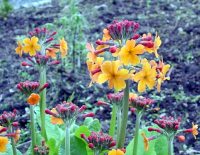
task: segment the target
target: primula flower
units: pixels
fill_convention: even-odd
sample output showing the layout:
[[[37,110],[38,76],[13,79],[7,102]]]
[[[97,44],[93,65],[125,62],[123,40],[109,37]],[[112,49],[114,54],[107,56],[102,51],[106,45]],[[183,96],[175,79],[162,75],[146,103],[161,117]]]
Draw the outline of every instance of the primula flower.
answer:
[[[111,37],[108,29],[103,29],[103,39],[101,40],[106,41],[107,41],[111,39]]]
[[[23,46],[18,40],[17,45],[19,46],[15,49],[16,53],[17,54],[21,57],[23,53]]]
[[[35,56],[37,51],[38,51],[42,48],[41,47],[38,43],[38,40],[40,40],[36,37],[34,36],[30,38],[25,38],[23,41],[24,45],[25,43],[23,50],[24,48],[24,52],[27,53],[29,53],[30,56]]]
[[[27,102],[31,105],[35,105],[39,103],[40,99],[40,98],[39,94],[33,93],[28,97]]]
[[[68,48],[67,43],[63,37],[60,41],[60,47],[61,57],[65,57],[67,54],[67,52]]]
[[[139,63],[140,62],[140,58],[137,56],[144,53],[144,46],[140,44],[136,45],[136,41],[134,40],[127,40],[126,45],[122,47],[121,51],[119,53],[120,61],[121,59],[122,63],[126,65],[130,64],[135,65]]]
[[[150,53],[154,53],[157,58],[160,56],[158,55],[157,51],[161,45],[162,43],[161,39],[160,38],[157,34],[157,32],[154,40],[154,46],[150,48],[146,47],[145,48],[146,51]],[[146,36],[146,34],[143,35],[143,37],[151,37],[152,36],[149,32]]]
[[[9,138],[5,137],[0,136],[0,152],[3,152],[1,153],[6,152],[6,146],[8,143],[8,139]]]
[[[133,80],[136,82],[138,82],[138,91],[140,92],[144,92],[146,89],[147,86],[150,90],[151,89],[155,86],[156,78],[157,72],[156,74],[156,70],[153,66],[152,68],[150,64],[146,59],[143,59],[142,62],[143,67],[141,71],[140,71],[134,75]]]
[[[193,123],[192,124],[192,128],[184,130],[184,132],[188,133],[192,133],[192,134],[196,140],[196,136],[198,135],[198,125]]]
[[[56,59],[56,54],[59,50],[60,49],[52,48],[48,48],[46,51],[46,55],[54,59]]]
[[[151,61],[150,64],[155,67],[156,67],[157,73],[158,71],[157,76],[157,89],[159,93],[161,90],[161,84],[166,80],[170,80],[170,77],[166,76],[167,72],[170,70],[170,66],[169,64],[165,65],[163,62],[163,60],[161,61],[159,61],[159,63],[154,62],[156,61]]]
[[[55,117],[52,115],[51,116],[51,123],[54,124],[58,124],[59,125],[64,124],[64,122],[61,118]],[[58,113],[54,107],[51,111],[52,112],[56,114],[58,114]]]
[[[124,155],[124,152],[119,149],[115,150],[114,149],[110,151],[109,150],[108,155]]]
[[[93,84],[91,83],[97,82],[98,78],[101,73],[101,66],[103,62],[104,58],[100,57],[97,57],[95,62],[94,62],[87,60],[87,63],[86,61],[88,69],[90,73],[91,81],[89,85],[90,86]]]
[[[112,89],[113,87],[118,91],[119,91],[125,88],[126,86],[125,80],[126,80],[130,77],[129,72],[128,70],[124,69],[119,69],[120,65],[120,61],[106,61],[102,64],[101,68],[102,72],[103,73],[99,75],[97,83],[99,83],[101,84],[107,81],[108,81],[109,88]]]

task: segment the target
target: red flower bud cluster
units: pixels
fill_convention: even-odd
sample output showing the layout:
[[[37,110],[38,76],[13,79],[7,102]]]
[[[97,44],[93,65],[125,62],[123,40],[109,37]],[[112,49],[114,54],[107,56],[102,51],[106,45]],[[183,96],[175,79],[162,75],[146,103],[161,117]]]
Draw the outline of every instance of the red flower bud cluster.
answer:
[[[138,29],[139,28],[139,24],[133,21],[125,20],[122,21],[115,21],[107,27],[107,31],[108,30],[110,35],[113,40],[114,40],[131,39],[134,35],[134,34]]]
[[[91,135],[88,137],[87,137],[83,134],[81,134],[81,138],[82,138],[88,143],[88,147],[92,149],[93,150],[98,150],[99,153],[103,152],[101,151],[107,150],[111,148],[116,145],[116,142],[114,141],[112,137],[107,134],[105,134],[102,132],[91,132]]]
[[[19,82],[21,83],[17,84],[17,88],[24,94],[30,95],[31,93],[40,92],[46,88],[48,87],[48,83],[44,84],[40,89],[40,85],[39,82],[26,81],[24,82]]]
[[[69,125],[75,121],[78,116],[86,110],[86,106],[84,105],[79,108],[78,106],[70,102],[68,102],[64,101],[63,103],[59,104],[55,107],[56,113],[55,113],[48,109],[45,110],[45,113],[50,115],[54,117],[61,118],[65,122],[69,123]],[[82,116],[85,118],[86,117],[93,117],[94,115],[93,113],[89,113]]]
[[[160,118],[155,120],[154,123],[156,124],[161,128],[168,132],[171,131],[175,131],[175,132],[179,129],[181,121],[181,120],[180,118],[176,119],[174,117],[168,116],[170,117],[164,116]]]
[[[108,101],[109,100],[112,102],[110,103],[115,103],[113,104],[117,103],[122,102],[122,101],[124,94],[123,92],[120,92],[116,93],[111,93],[107,94]]]
[[[17,114],[17,111],[15,110],[12,111],[14,112],[8,112],[4,111],[2,115],[0,115],[0,125],[6,127],[10,127],[11,126],[15,127],[18,126],[18,122],[15,122]]]
[[[42,141],[42,145],[40,146],[35,146],[34,151],[36,154],[41,155],[48,155],[49,153],[49,149],[47,145],[46,146],[45,141]]]
[[[41,38],[45,38],[44,43],[49,43],[53,41],[55,39],[53,37],[58,33],[54,31],[55,32],[50,32],[45,28],[35,28],[33,31],[29,32],[30,37],[37,36],[35,37]]]
[[[138,97],[130,97],[129,100],[130,106],[138,110],[139,111],[146,109],[150,107],[150,105],[154,103],[154,99],[153,101],[152,99],[140,96]]]

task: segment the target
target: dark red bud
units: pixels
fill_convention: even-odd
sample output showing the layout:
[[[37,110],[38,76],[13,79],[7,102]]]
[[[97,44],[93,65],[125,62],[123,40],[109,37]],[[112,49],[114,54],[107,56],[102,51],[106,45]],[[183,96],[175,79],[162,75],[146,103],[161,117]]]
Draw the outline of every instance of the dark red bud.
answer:
[[[117,51],[117,47],[115,46],[111,46],[113,47],[110,47],[109,51],[112,53],[115,53]]]
[[[89,148],[93,149],[94,148],[94,144],[93,143],[89,143],[88,146]]]

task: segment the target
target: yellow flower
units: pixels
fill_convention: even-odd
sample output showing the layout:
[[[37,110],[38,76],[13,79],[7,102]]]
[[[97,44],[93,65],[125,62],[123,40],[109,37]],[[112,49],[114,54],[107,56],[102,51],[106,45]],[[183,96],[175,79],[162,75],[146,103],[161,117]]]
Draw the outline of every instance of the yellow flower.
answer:
[[[124,152],[119,149],[115,150],[114,149],[110,151],[109,150],[108,155],[124,155]]]
[[[46,55],[54,59],[56,59],[56,54],[59,50],[55,48],[51,48],[47,50],[46,51]]]
[[[196,136],[198,135],[198,125],[193,123],[192,124],[192,134],[196,140]]]
[[[162,43],[161,39],[160,38],[157,34],[157,32],[154,40],[154,46],[151,48],[145,47],[145,51],[149,52],[150,53],[154,53],[157,59],[159,56],[157,52],[157,51],[161,45]],[[148,35],[144,34],[143,37],[152,36],[151,33],[146,34]]]
[[[120,60],[121,60],[124,65],[126,65],[130,64],[135,65],[139,63],[140,62],[140,58],[137,56],[144,53],[144,46],[140,44],[136,45],[136,41],[134,40],[127,40],[126,45],[122,47],[120,52],[119,53]]]
[[[35,105],[39,103],[40,99],[40,98],[39,94],[32,93],[28,98],[27,101],[30,105]]]
[[[25,38],[23,41],[24,45],[25,43],[23,50],[24,48],[24,52],[27,53],[29,53],[30,56],[35,56],[37,51],[38,51],[42,48],[41,47],[38,43],[38,39],[39,40],[37,37],[33,36],[30,40],[30,38]]]
[[[63,37],[60,41],[60,47],[61,57],[63,58],[67,55],[68,47],[67,43]]]
[[[112,89],[113,87],[117,90],[119,91],[125,88],[126,86],[125,80],[126,80],[130,77],[129,75],[129,71],[125,69],[119,69],[120,65],[120,61],[106,61],[102,64],[101,68],[102,74],[99,75],[97,82],[98,83],[102,84],[103,83],[107,81],[108,81],[109,88]]]
[[[58,117],[51,116],[51,123],[54,124],[58,124],[59,125],[64,124],[63,120],[60,118],[56,118]],[[56,114],[57,114],[57,112],[55,108],[54,107],[51,111]]]
[[[6,146],[8,143],[8,139],[9,138],[0,136],[0,152],[6,152]]]
[[[129,99],[131,98],[134,99],[132,98],[137,98],[139,96],[137,94],[133,93],[129,93]]]
[[[149,141],[144,132],[142,133],[141,134],[143,138],[144,146],[144,147],[147,152],[149,148]]]
[[[16,53],[21,57],[23,53],[23,45],[19,42],[17,42],[18,47],[15,49]]]
[[[141,71],[140,71],[134,75],[133,80],[136,82],[138,82],[138,91],[140,92],[144,92],[146,89],[147,86],[150,90],[151,89],[153,88],[155,84],[156,76],[157,75],[155,67],[151,67],[150,63],[147,63],[149,62],[145,59],[143,59],[142,62],[143,67]]]
[[[94,62],[87,60],[86,64],[87,63],[88,70],[90,73],[91,81],[89,85],[90,86],[95,82],[97,82],[98,78],[101,73],[101,66],[103,62],[104,58],[101,57],[97,57],[95,62]]]
[[[170,77],[166,77],[166,75],[170,68],[170,65],[169,64],[165,65],[163,62],[163,59],[161,62],[160,60],[158,64],[154,61],[152,61],[150,62],[152,66],[156,67],[156,68],[158,72],[157,79],[158,79],[157,82],[157,89],[159,93],[161,90],[161,84],[166,80],[170,80]]]

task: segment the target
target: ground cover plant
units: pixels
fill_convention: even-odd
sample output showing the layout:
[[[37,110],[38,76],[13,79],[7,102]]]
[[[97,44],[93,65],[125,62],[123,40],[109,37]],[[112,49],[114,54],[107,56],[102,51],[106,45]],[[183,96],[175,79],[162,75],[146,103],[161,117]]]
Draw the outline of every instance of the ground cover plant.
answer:
[[[165,62],[168,58],[160,52],[165,43],[159,33],[155,30],[151,33],[137,22],[125,18],[111,21],[101,27],[103,33],[99,33],[100,39],[93,38],[94,43],[85,43],[87,54],[81,62],[87,61],[82,65],[87,65],[88,72],[87,73],[91,81],[85,82],[86,87],[80,86],[83,90],[77,98],[77,89],[73,88],[68,97],[64,93],[59,93],[59,100],[54,98],[58,96],[54,88],[56,83],[60,83],[60,78],[53,80],[51,79],[53,74],[60,74],[61,79],[65,84],[70,82],[64,73],[67,68],[68,63],[72,63],[73,69],[76,65],[73,57],[75,53],[69,54],[70,47],[74,47],[62,33],[46,28],[45,25],[34,28],[26,34],[18,38],[15,50],[17,54],[18,64],[22,64],[20,70],[26,70],[23,74],[28,73],[23,78],[16,82],[14,86],[19,90],[15,92],[20,98],[20,105],[26,110],[26,116],[22,117],[21,110],[17,108],[10,108],[6,111],[2,111],[0,118],[1,127],[0,131],[1,137],[1,154],[66,154],[79,155],[77,154],[112,155],[125,154],[129,155],[146,154],[178,154],[186,148],[179,148],[179,153],[177,153],[177,145],[182,143],[191,146],[187,139],[193,135],[194,139],[198,138],[198,120],[190,119],[189,123],[186,122],[187,113],[177,113],[164,108],[163,102],[166,87],[173,79],[175,73],[173,71],[176,66],[169,61]],[[184,97],[185,93],[182,88],[177,94],[172,94],[177,102],[187,102],[198,103],[199,97]],[[82,76],[81,70],[86,70],[86,67],[78,65],[76,71],[72,70],[69,76],[73,79],[78,77],[76,75]],[[92,96],[97,102],[91,106],[88,102]],[[100,87],[94,91],[90,91],[90,95],[87,94],[83,95],[84,91],[93,89],[97,87]],[[93,96],[95,93],[99,94],[98,99]],[[49,94],[50,90],[54,90],[53,94]],[[192,144],[198,146],[198,142]],[[52,104],[55,100],[59,101]]]

